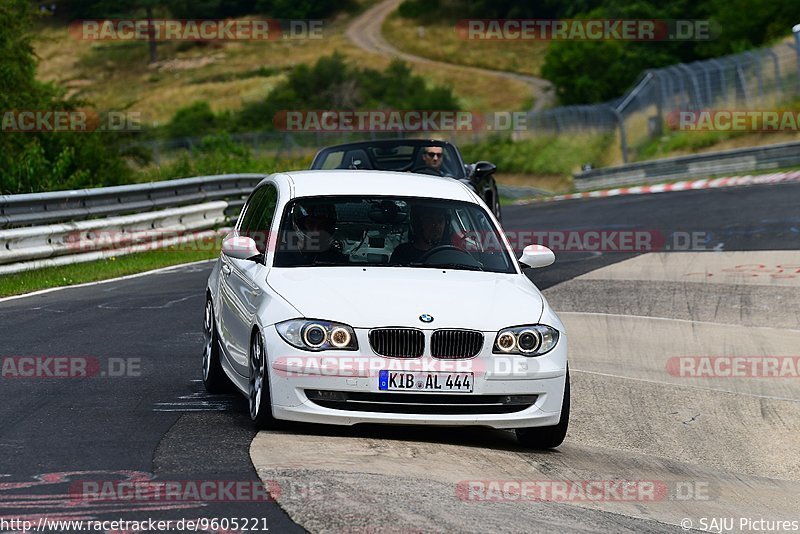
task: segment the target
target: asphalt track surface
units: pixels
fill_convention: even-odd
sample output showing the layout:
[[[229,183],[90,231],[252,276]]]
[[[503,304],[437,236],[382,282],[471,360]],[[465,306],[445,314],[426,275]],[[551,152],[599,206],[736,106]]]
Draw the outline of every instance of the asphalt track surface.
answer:
[[[573,421],[565,444],[557,451],[543,453],[520,450],[509,433],[484,429],[441,429],[371,426],[350,428],[291,425],[284,431],[258,434],[251,429],[244,399],[234,396],[211,397],[203,393],[199,380],[204,286],[211,264],[199,264],[139,277],[0,302],[0,357],[88,357],[108,373],[112,361],[140,364],[139,376],[97,376],[82,378],[0,378],[0,517],[120,519],[257,518],[272,531],[352,532],[487,531],[679,532],[680,513],[693,518],[734,513],[797,520],[796,503],[800,490],[800,451],[796,438],[800,429],[800,394],[797,379],[703,383],[656,380],[644,354],[681,339],[683,354],[725,353],[747,326],[753,328],[745,344],[752,354],[799,354],[800,309],[795,279],[763,282],[756,274],[724,284],[696,284],[690,288],[660,270],[657,280],[639,280],[614,269],[645,257],[665,265],[664,257],[728,258],[725,254],[748,254],[750,259],[776,252],[795,262],[800,246],[800,183],[505,207],[503,224],[507,230],[646,230],[670,240],[675,232],[704,232],[703,247],[724,252],[638,253],[558,253],[556,265],[531,274],[571,331],[575,391]],[[465,503],[456,498],[458,483],[473,476],[485,479],[599,480],[616,478],[660,480],[674,492],[675,484],[700,481],[710,488],[710,500],[650,505],[639,503]],[[258,476],[281,487],[276,502],[143,499],[87,502],[78,490],[84,481],[127,480],[135,476],[161,481],[219,481],[258,482]],[[597,332],[614,328],[619,336],[579,336],[574,332]],[[692,352],[692,342],[707,345]]]

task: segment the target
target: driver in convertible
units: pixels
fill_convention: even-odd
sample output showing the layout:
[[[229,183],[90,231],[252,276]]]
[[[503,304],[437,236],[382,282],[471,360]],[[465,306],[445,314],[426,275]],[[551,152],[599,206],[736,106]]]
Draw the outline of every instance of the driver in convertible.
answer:
[[[292,265],[337,264],[345,264],[349,263],[346,255],[341,252],[339,243],[334,241],[333,236],[336,230],[337,218],[335,207],[331,204],[307,203],[309,204],[297,203],[292,209],[291,218],[294,237],[287,248],[292,251],[285,256]]]
[[[430,146],[422,148],[422,159],[425,165],[414,172],[416,172],[438,176],[445,176],[442,166],[445,154],[444,151],[444,147],[438,146]]]
[[[394,250],[390,259],[390,264],[398,264],[405,265],[419,262],[426,253],[436,247],[445,244],[449,244],[449,240],[444,239],[445,235],[445,230],[449,222],[449,217],[446,209],[437,207],[424,206],[413,208],[411,214],[410,242],[400,244]]]

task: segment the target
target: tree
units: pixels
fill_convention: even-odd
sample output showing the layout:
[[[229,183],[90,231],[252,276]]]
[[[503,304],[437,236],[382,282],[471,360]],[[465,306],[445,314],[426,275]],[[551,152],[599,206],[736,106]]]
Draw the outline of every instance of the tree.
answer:
[[[143,15],[148,20],[153,20],[155,11],[169,9],[175,0],[61,0],[56,6],[56,15],[69,20],[84,19],[117,19],[132,18]],[[157,48],[158,42],[155,38],[154,31],[150,30],[148,43],[149,53],[149,63],[155,63],[158,59]]]
[[[89,133],[53,132],[22,133],[2,132],[0,136],[0,194],[28,192],[122,182],[129,176],[129,171],[119,154],[115,138],[110,134]],[[36,61],[32,45],[35,12],[29,0],[3,0],[0,4],[0,103],[0,112],[5,117],[21,111],[73,110],[79,103],[61,99],[62,91],[54,85],[42,83],[36,80]]]

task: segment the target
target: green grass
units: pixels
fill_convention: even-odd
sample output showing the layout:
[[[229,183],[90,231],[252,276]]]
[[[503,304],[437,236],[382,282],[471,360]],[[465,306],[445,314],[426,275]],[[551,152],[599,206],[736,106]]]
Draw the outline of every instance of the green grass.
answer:
[[[665,125],[664,134],[658,138],[648,139],[638,144],[635,148],[635,161],[639,161],[677,156],[687,154],[722,150],[745,147],[766,145],[794,141],[800,139],[796,131],[781,131],[765,132],[741,130],[737,131],[675,131],[670,129],[669,125]],[[755,109],[768,110],[795,110],[800,109],[800,98],[795,97],[766,105],[755,106]]]
[[[435,60],[467,66],[515,72],[539,77],[548,44],[543,41],[524,40],[509,42],[486,40],[468,40],[456,30],[456,20],[441,20],[437,18],[428,18],[417,20],[401,17],[395,12],[387,18],[382,27],[382,33],[388,42],[402,51]],[[420,27],[425,29],[420,37]]]
[[[139,113],[143,125],[152,126],[168,123],[177,108],[199,101],[209,101],[214,112],[239,110],[248,103],[261,101],[285,78],[288,71],[298,64],[311,64],[337,50],[359,66],[385,70],[392,58],[362,51],[346,38],[346,29],[355,16],[379,0],[354,0],[352,11],[340,14],[324,23],[324,40],[300,39],[206,43],[158,43],[158,63],[148,64],[148,42],[94,42],[76,39],[70,35],[65,24],[57,20],[44,21],[37,26],[35,48],[39,61],[37,76],[42,81],[54,82],[66,89],[68,95],[86,101],[99,110],[124,110]],[[433,85],[452,85],[464,108],[485,110],[522,109],[530,100],[530,92],[525,84],[511,81],[499,81],[492,77],[478,77],[459,68],[413,64],[414,74],[423,75]]]
[[[53,267],[0,276],[0,297],[22,294],[49,288],[66,286],[114,278],[169,266],[216,258],[220,254],[217,244],[193,247],[189,243],[184,250],[168,249],[138,253],[78,264]]]
[[[674,156],[677,152],[696,152],[719,144],[729,139],[747,134],[747,132],[718,132],[714,131],[700,132],[688,131],[684,132],[676,132],[646,142],[636,150],[636,160],[640,161]]]
[[[466,161],[490,160],[498,166],[498,172],[507,173],[522,173],[534,175],[568,175],[580,169],[581,165],[591,162],[596,168],[605,165],[613,139],[611,135],[577,134],[554,136],[539,136],[529,139],[513,141],[509,138],[488,138],[476,144],[459,146]]]

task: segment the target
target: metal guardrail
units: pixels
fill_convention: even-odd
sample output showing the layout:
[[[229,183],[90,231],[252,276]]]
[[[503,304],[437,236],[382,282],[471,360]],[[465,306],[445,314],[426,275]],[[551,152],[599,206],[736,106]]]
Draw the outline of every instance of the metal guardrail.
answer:
[[[634,184],[654,183],[673,180],[693,179],[711,177],[736,172],[766,171],[795,166],[800,166],[800,142],[787,143],[676,157],[634,163],[582,172],[574,175],[576,190],[581,191]]]
[[[107,249],[119,249],[148,243],[151,248],[162,248],[164,242],[177,238],[191,239],[192,232],[209,229],[227,222],[224,212],[228,205],[224,200],[139,214],[40,226],[0,230],[0,265]]]
[[[232,174],[215,176],[198,177],[158,182],[79,190],[0,196],[0,228],[6,228],[72,221],[150,211],[163,208],[182,206],[217,200],[228,200],[230,213],[242,207],[246,195],[267,175],[255,174]]]
[[[169,181],[90,189],[4,196],[0,196],[0,275],[45,267],[77,263],[171,246],[192,241],[217,237],[213,228],[222,226],[239,213],[247,196],[266,175],[256,174],[234,174],[189,178]]]

